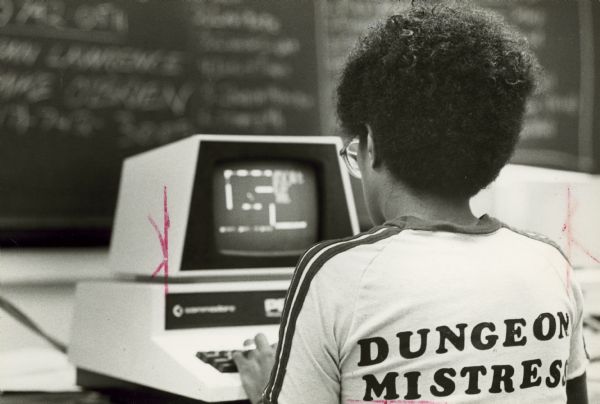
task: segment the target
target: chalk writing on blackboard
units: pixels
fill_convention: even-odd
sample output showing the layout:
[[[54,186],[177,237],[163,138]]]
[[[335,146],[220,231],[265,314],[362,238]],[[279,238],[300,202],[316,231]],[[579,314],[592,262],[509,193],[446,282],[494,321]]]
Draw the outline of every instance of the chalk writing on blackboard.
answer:
[[[320,122],[315,2],[254,0],[0,0],[0,160],[12,170],[0,170],[0,182],[5,198],[0,198],[0,238],[16,236],[26,238],[38,233],[49,240],[58,239],[51,234],[90,234],[90,243],[108,243],[123,158],[196,133],[296,135],[319,134]],[[64,241],[80,245],[83,236]]]

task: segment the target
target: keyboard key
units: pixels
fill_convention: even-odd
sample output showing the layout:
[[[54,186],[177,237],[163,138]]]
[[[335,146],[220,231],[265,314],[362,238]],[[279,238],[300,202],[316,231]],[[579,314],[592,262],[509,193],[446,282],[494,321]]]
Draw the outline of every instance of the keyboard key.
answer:
[[[220,351],[219,353],[219,357],[223,358],[232,359],[232,357],[233,351]]]
[[[236,366],[234,362],[230,361],[231,362],[227,362],[215,365],[216,369],[223,373],[235,373],[238,371]]]
[[[234,351],[200,351],[196,353],[197,357],[204,362],[212,366],[220,372],[225,373],[232,373],[237,372],[237,368],[232,358],[232,356]]]
[[[205,352],[199,351],[201,352],[197,352],[196,356],[201,360],[204,362],[208,362],[214,359],[219,357],[219,353],[215,351],[211,351]]]

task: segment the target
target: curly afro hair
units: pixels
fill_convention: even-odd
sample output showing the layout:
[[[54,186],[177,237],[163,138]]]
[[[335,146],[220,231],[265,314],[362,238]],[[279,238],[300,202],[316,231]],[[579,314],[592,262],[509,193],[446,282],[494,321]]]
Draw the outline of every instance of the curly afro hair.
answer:
[[[525,40],[508,27],[503,21],[488,12],[463,5],[444,6],[416,5],[399,15],[394,15],[370,31],[359,43],[346,64],[337,91],[337,112],[345,137],[366,136],[366,123],[372,127],[375,147],[385,167],[397,178],[416,191],[447,197],[470,197],[493,181],[511,156],[520,133],[527,98],[533,90],[538,65]]]

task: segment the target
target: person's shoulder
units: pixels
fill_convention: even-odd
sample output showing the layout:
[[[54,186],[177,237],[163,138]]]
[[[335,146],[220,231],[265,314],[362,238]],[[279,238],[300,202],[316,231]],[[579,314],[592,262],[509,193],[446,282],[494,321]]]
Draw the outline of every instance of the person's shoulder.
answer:
[[[288,291],[292,301],[304,302],[305,296],[311,296],[311,301],[316,299],[321,310],[329,308],[337,313],[357,292],[360,287],[362,277],[371,264],[386,247],[394,235],[398,234],[400,230],[396,227],[386,225],[375,227],[370,230],[347,238],[325,241],[314,246],[305,253],[297,266]]]
[[[509,225],[505,223],[500,222],[503,228],[509,231],[518,236],[522,237],[526,239],[531,243],[546,249],[546,250],[554,252],[560,254],[568,263],[569,258],[559,245],[555,241],[543,234],[531,231],[520,229]]]
[[[351,272],[363,270],[386,246],[389,239],[400,232],[399,228],[387,225],[375,227],[367,231],[349,237],[325,241],[315,245],[305,252],[298,264],[295,276],[308,276],[312,278],[318,273],[326,273],[333,275],[348,276]]]

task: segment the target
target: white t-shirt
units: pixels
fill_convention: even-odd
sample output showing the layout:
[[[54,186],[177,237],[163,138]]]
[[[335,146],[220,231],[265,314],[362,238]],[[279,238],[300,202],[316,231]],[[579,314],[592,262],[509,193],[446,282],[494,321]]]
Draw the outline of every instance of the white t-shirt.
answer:
[[[432,223],[413,217],[402,217],[354,237],[320,244],[308,250],[299,263],[290,287],[282,319],[276,362],[263,397],[265,403],[340,403],[349,404],[376,401],[387,404],[412,402],[427,403],[562,403],[566,402],[566,381],[584,374],[587,360],[582,333],[582,297],[567,260],[556,246],[531,234],[518,232],[487,216],[483,216],[475,226],[460,226],[439,222]]]

